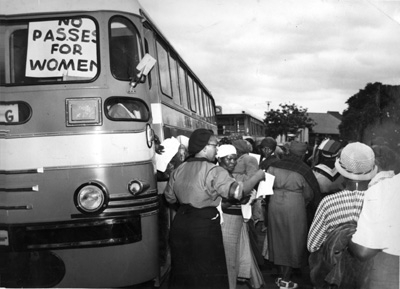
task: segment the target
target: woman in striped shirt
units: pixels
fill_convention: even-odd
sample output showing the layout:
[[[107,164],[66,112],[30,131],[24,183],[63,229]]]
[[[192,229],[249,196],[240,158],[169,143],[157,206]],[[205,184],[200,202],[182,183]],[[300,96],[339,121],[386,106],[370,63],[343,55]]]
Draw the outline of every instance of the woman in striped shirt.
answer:
[[[324,242],[329,233],[333,231],[338,225],[350,222],[357,222],[362,208],[364,198],[364,194],[368,187],[369,181],[375,176],[377,169],[375,162],[375,156],[372,148],[359,142],[355,142],[347,145],[342,151],[340,157],[336,162],[335,167],[345,179],[345,189],[341,191],[323,198],[319,205],[308,234],[307,248],[310,252],[314,252],[318,250]]]

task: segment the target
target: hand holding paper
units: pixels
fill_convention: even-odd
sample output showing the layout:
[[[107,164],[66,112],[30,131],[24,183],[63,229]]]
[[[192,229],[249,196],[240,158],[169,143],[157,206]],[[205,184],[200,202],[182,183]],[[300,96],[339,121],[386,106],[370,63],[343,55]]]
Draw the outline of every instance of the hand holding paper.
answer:
[[[250,219],[251,219],[252,213],[252,203],[256,198],[256,193],[254,189],[251,193],[251,196],[249,200],[246,204],[242,205],[241,204],[242,215],[245,220],[246,221]]]
[[[161,154],[155,154],[155,155],[157,170],[163,172],[167,169],[168,164],[178,151],[180,144],[179,142],[174,136],[163,141],[161,144],[164,148],[164,152],[160,155]]]
[[[260,181],[258,187],[257,194],[257,198],[268,195],[273,195],[273,187],[275,176],[272,175],[268,173],[265,173],[265,181]]]

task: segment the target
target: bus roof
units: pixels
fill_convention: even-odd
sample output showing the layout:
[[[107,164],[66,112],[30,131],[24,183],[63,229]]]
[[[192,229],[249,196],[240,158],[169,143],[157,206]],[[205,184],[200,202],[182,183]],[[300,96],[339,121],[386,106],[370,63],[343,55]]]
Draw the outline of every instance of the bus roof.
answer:
[[[139,14],[139,10],[141,7],[137,0],[61,0],[0,0],[0,15],[14,15],[25,14],[48,13],[54,12],[77,11],[98,11],[102,10],[117,11],[121,11],[130,13]]]

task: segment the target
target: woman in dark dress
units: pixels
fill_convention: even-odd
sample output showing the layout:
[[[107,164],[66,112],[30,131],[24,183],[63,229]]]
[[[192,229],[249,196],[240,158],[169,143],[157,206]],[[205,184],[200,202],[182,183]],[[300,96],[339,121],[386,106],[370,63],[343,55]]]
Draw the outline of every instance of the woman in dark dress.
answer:
[[[217,152],[217,139],[210,130],[202,129],[197,129],[190,136],[188,149],[190,158],[173,171],[164,193],[167,201],[172,204],[179,203],[179,208],[171,226],[170,238],[171,252],[171,263],[170,288],[229,288],[226,263],[220,221],[220,215],[217,209],[222,197],[228,199],[240,199],[249,193],[256,183],[265,178],[265,174],[261,170],[249,181],[243,184],[236,181],[225,169],[214,164],[215,157]]]

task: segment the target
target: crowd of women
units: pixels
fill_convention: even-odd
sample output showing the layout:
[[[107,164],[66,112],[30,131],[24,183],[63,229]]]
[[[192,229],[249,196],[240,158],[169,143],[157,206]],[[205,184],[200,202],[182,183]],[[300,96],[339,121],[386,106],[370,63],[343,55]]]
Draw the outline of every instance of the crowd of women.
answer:
[[[278,288],[297,288],[298,284],[292,281],[292,273],[295,268],[301,269],[309,266],[311,279],[315,288],[399,288],[400,214],[396,207],[400,205],[400,195],[397,191],[400,187],[399,156],[385,144],[369,145],[354,141],[346,145],[334,140],[325,139],[314,152],[311,165],[305,161],[307,144],[292,140],[283,153],[273,138],[267,137],[259,144],[258,149],[262,157],[258,160],[250,153],[254,147],[244,139],[231,140],[227,139],[220,140],[208,129],[197,129],[191,135],[187,146],[188,156],[184,162],[175,168],[170,175],[164,193],[167,203],[174,204],[177,209],[170,231],[171,269],[169,288],[236,288],[238,280],[245,281],[253,288],[261,288],[265,284],[259,266],[264,257],[277,266],[279,274],[275,282]],[[262,219],[266,231],[265,250],[259,251],[252,233],[254,221],[243,214],[244,207],[253,205],[255,214],[259,213],[256,205],[260,200],[255,197],[258,183],[266,178],[266,173],[273,176],[273,194],[263,199],[264,207]]]

